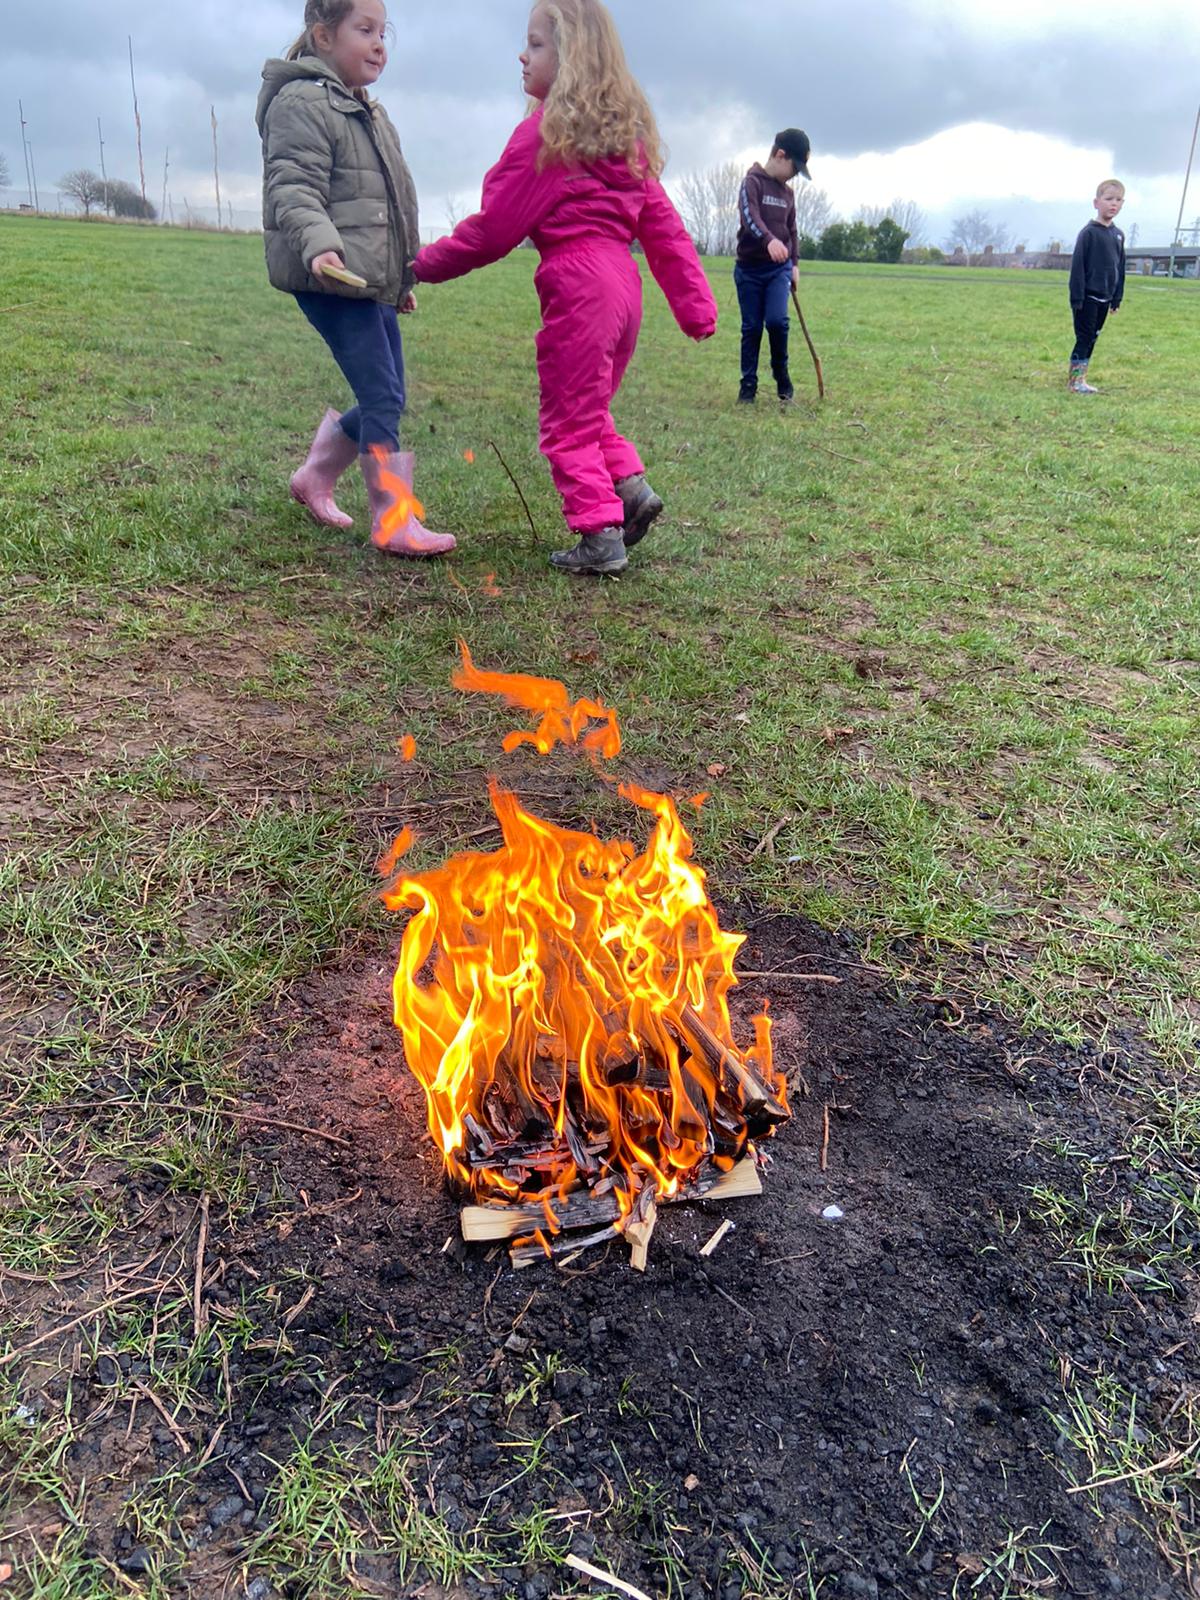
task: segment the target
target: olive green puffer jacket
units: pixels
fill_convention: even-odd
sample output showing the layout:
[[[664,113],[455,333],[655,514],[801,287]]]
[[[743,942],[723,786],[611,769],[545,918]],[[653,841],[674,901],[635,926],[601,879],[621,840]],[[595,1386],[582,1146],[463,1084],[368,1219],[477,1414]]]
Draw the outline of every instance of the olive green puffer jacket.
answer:
[[[419,245],[417,205],[414,185],[393,125],[380,104],[352,94],[321,59],[308,55],[294,61],[272,60],[265,63],[256,119],[264,149],[264,234],[270,283],[284,292],[318,291],[398,305],[414,283],[409,264]],[[326,251],[338,251],[349,270],[367,280],[366,290],[311,276],[310,261]]]

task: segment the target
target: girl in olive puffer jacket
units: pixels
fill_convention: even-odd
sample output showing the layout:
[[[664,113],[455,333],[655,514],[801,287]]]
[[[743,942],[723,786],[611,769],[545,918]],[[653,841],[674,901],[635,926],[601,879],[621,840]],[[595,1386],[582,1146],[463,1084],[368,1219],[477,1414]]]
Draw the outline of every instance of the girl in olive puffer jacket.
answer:
[[[409,262],[419,245],[415,190],[394,128],[382,107],[365,93],[386,66],[386,12],[380,0],[306,0],[304,32],[284,59],[266,62],[256,116],[264,151],[264,233],[270,282],[291,295],[326,342],[358,402],[345,414],[326,412],[304,463],[291,479],[291,493],[321,525],[343,528],[353,525],[332,498],[337,477],[357,458],[361,462],[371,508],[373,543],[386,553],[415,556],[446,553],[456,545],[452,536],[428,532],[417,519],[422,509],[413,497],[413,456],[399,450],[399,420],[405,406],[404,362],[397,313],[415,310]]]

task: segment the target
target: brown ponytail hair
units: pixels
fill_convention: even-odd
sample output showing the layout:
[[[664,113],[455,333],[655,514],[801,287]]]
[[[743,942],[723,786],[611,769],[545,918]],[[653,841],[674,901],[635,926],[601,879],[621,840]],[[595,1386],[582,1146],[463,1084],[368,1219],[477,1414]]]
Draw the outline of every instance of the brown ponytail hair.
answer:
[[[304,31],[288,50],[284,59],[294,61],[303,56],[318,54],[312,36],[313,28],[322,25],[334,32],[353,10],[355,0],[306,0],[304,15]]]

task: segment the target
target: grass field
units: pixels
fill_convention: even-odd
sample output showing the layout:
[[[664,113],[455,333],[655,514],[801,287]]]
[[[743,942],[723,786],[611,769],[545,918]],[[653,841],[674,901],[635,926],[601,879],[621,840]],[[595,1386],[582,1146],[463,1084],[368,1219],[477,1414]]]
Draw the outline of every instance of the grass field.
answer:
[[[349,946],[389,947],[395,932],[373,898],[374,860],[407,813],[424,817],[416,861],[436,861],[488,822],[483,789],[502,715],[465,706],[448,682],[460,636],[482,665],[555,677],[620,709],[630,769],[679,794],[712,791],[695,831],[716,894],[853,932],[869,960],[928,992],[977,995],[1068,1039],[1144,1036],[1179,1079],[1170,1127],[1180,1157],[1196,1158],[1200,1109],[1187,1080],[1200,1027],[1200,545],[1195,422],[1200,286],[1134,280],[1093,361],[1094,400],[1065,393],[1070,316],[1059,274],[810,265],[801,288],[830,392],[818,408],[803,346],[794,349],[797,407],[736,409],[736,308],[728,262],[710,263],[724,321],[716,340],[697,348],[680,336],[656,290],[617,419],[641,445],[669,515],[618,582],[570,583],[545,566],[560,537],[557,503],[536,448],[531,252],[465,282],[426,291],[405,330],[411,392],[408,428],[430,525],[459,534],[459,552],[444,565],[387,564],[364,541],[317,531],[286,499],[286,479],[324,406],[344,399],[342,380],[291,302],[268,289],[256,239],[0,218],[0,738],[0,1039],[8,1053],[0,1120],[5,1156],[0,1261],[17,1290],[6,1349],[29,1353],[52,1303],[33,1280],[114,1256],[123,1224],[119,1182],[153,1170],[177,1198],[217,1195],[235,1218],[245,1180],[230,1121],[240,1053],[286,984]],[[69,1401],[42,1418],[23,1410],[18,1361],[0,1358],[0,1447],[8,1454],[8,1530],[28,1595],[105,1597],[130,1592],[129,1579],[84,1551],[94,1490],[76,1471]],[[141,1307],[109,1313],[108,1343],[145,1348],[173,1423],[222,1351],[191,1347],[182,1289],[148,1330]],[[170,1520],[178,1483],[143,1488],[145,1538]],[[275,1536],[302,1562],[307,1513],[285,1505]],[[538,528],[534,540],[492,441],[522,485]],[[395,740],[411,731],[419,757],[404,767]]]

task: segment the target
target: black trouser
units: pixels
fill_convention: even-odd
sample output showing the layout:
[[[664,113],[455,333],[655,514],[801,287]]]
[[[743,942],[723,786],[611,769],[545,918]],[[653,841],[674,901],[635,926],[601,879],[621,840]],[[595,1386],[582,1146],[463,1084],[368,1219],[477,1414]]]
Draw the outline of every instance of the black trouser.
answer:
[[[1106,321],[1110,307],[1109,302],[1087,297],[1081,307],[1072,307],[1076,339],[1071,358],[1072,362],[1087,363],[1090,359],[1099,335]]]

